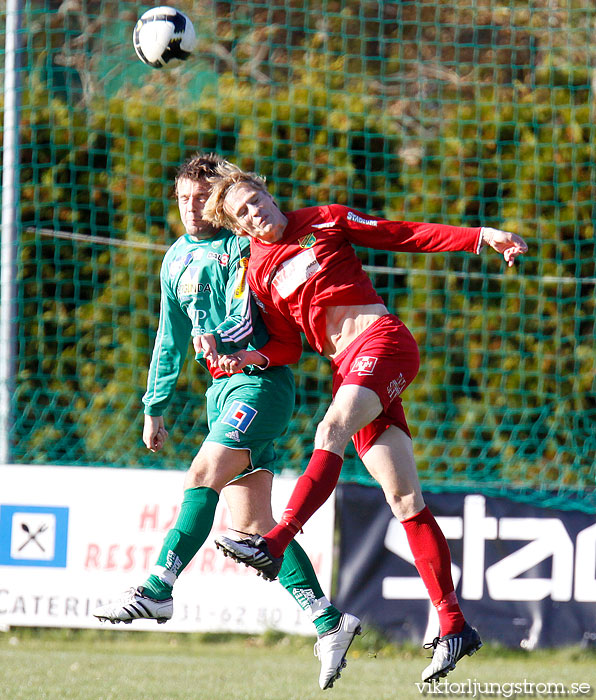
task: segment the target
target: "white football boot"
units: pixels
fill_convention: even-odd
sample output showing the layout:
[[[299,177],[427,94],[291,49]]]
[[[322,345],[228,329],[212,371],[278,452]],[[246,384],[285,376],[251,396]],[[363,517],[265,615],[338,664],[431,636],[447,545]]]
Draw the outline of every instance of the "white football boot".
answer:
[[[160,624],[167,622],[173,616],[173,601],[172,597],[162,600],[157,600],[146,595],[142,587],[129,589],[120,599],[95,609],[92,615],[102,621],[109,621],[113,624],[121,622],[129,624],[135,619],[154,619]]]
[[[336,627],[320,636],[314,646],[314,655],[319,658],[321,665],[319,680],[321,689],[331,688],[340,675],[341,671],[347,665],[346,654],[355,636],[361,633],[361,626],[359,618],[347,613],[343,613]]]
[[[422,681],[430,683],[444,677],[455,668],[457,662],[465,655],[470,656],[483,646],[478,632],[466,623],[461,632],[449,634],[442,637],[436,637],[432,642],[425,644],[424,648],[433,648],[433,654],[431,662],[423,671],[421,675]]]

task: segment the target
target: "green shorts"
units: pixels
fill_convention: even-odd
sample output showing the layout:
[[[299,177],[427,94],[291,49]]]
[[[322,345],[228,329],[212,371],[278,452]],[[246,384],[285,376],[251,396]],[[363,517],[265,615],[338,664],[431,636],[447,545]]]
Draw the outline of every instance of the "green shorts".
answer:
[[[257,469],[265,469],[272,471],[276,457],[273,442],[285,432],[293,412],[295,399],[295,386],[293,374],[288,367],[275,367],[253,374],[240,373],[214,380],[206,393],[209,432],[205,440],[215,442],[229,448],[249,451],[250,466],[239,476],[243,476]]]

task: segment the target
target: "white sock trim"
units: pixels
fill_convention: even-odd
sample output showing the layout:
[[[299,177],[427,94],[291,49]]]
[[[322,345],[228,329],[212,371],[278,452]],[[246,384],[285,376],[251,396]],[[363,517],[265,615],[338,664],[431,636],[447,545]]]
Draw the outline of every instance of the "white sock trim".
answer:
[[[162,581],[171,587],[173,587],[176,581],[177,577],[173,572],[169,570],[162,566],[156,565],[151,571],[150,573],[158,577]]]
[[[311,620],[313,622],[324,614],[325,610],[331,605],[330,601],[325,597],[321,597],[313,602],[309,607],[310,608]]]

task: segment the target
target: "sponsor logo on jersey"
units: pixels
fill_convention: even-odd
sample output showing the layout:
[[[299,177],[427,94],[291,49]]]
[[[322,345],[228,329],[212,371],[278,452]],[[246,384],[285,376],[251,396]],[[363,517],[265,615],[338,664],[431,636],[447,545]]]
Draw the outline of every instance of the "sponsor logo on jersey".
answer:
[[[237,277],[237,284],[234,291],[234,297],[239,298],[243,296],[245,290],[246,282],[246,277],[248,265],[248,258],[244,257],[238,262]]]
[[[179,293],[183,295],[193,295],[203,293],[211,293],[212,289],[209,283],[197,283],[190,281],[181,280],[179,287]]]
[[[312,224],[313,228],[321,229],[328,228],[334,226],[336,222],[335,221],[331,221],[329,222],[325,222],[317,224]]]
[[[217,253],[211,250],[207,255],[207,259],[216,260],[219,264],[223,266],[227,266],[229,259],[229,255],[224,253],[224,254]]]
[[[374,219],[366,219],[358,215],[353,212],[348,212],[347,217],[348,220],[352,221],[366,225],[374,226],[376,227],[378,225],[378,221]]]
[[[203,250],[198,249],[188,253],[184,256],[175,257],[169,264],[169,270],[170,276],[174,277],[176,275],[182,270],[190,265],[193,261],[197,261],[201,259],[203,255]]]
[[[378,358],[370,356],[358,356],[354,361],[350,369],[350,373],[354,372],[360,376],[367,375],[372,375],[377,362]]]
[[[225,436],[237,442],[240,442],[240,436],[238,430],[232,430],[234,431],[226,432]]]
[[[316,242],[316,238],[315,234],[311,233],[298,239],[298,243],[300,248],[307,249],[312,247]]]
[[[194,295],[203,293],[210,294],[212,290],[211,286],[209,282],[204,283],[199,281],[201,275],[202,269],[199,267],[188,266],[181,275],[178,284],[178,293],[184,295]]]
[[[207,318],[207,311],[200,308],[196,308],[193,304],[189,304],[187,308],[187,313],[193,324],[192,331],[192,336],[195,337],[206,333],[205,327],[202,322]],[[202,357],[201,352],[196,354],[197,360]]]
[[[391,400],[395,399],[396,397],[400,395],[406,386],[406,381],[401,372],[398,378],[393,380],[388,384],[387,389],[388,395]]]
[[[247,404],[239,401],[234,401],[228,410],[221,419],[221,422],[234,428],[244,434],[258,413],[258,411]]]
[[[319,270],[321,266],[316,257],[314,250],[310,248],[298,254],[282,263],[277,269],[271,283],[281,297],[286,299],[297,289]]]

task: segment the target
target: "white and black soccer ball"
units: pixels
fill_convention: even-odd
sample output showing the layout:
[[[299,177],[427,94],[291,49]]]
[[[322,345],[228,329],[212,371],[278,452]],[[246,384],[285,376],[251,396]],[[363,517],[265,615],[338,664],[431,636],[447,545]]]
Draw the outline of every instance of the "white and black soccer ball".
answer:
[[[192,23],[186,15],[178,10],[169,6],[158,6],[147,11],[138,19],[133,32],[133,42],[136,53],[141,61],[155,68],[162,68],[172,60],[184,61],[190,56],[196,44],[196,34]]]

